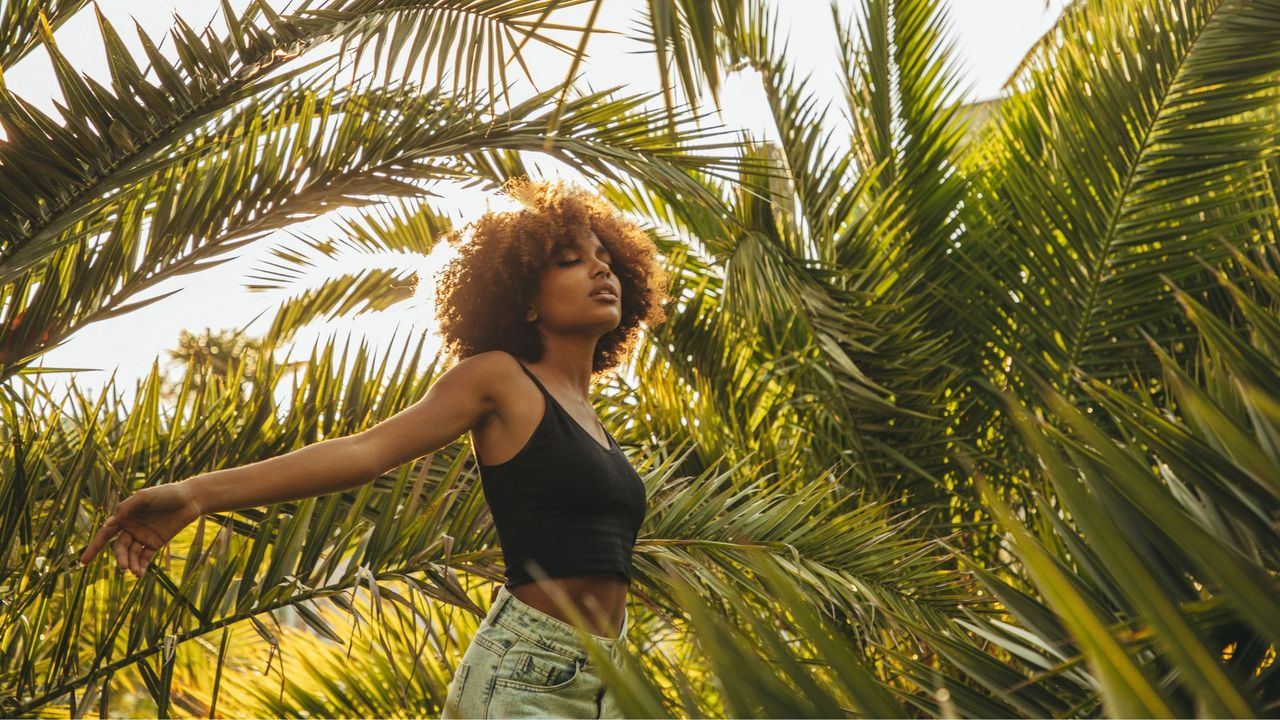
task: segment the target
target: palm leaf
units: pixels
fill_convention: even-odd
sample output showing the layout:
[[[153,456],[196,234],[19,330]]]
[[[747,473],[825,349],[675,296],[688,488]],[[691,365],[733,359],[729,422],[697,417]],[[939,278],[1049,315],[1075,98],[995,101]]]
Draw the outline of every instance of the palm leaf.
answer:
[[[373,59],[372,75],[382,68],[384,83],[392,81],[392,68],[402,62],[406,68],[420,68],[418,84],[425,84],[429,68],[435,66],[434,86],[443,88],[446,74],[451,75],[450,93],[469,98],[491,97],[498,100],[512,85],[506,73],[512,62],[518,62],[530,83],[536,83],[520,53],[531,42],[579,58],[583,49],[554,38],[548,31],[588,36],[589,29],[548,21],[554,12],[584,4],[587,0],[437,0],[427,3],[409,0],[337,0],[317,9],[300,8],[291,18],[304,28],[313,27],[319,32],[342,27],[339,57],[349,57],[353,69],[366,59]]]
[[[0,254],[4,267],[0,282],[10,282],[16,274],[30,269],[63,244],[77,241],[85,234],[65,233],[83,218],[105,215],[115,193],[146,174],[159,174],[185,157],[177,146],[247,98],[263,93],[331,60],[329,55],[279,74],[273,72],[331,38],[358,43],[357,60],[370,40],[381,46],[388,32],[393,36],[388,51],[397,56],[411,33],[414,41],[413,60],[425,42],[431,54],[461,54],[469,65],[459,95],[473,103],[507,87],[479,84],[476,68],[486,58],[516,56],[528,41],[563,47],[538,29],[557,28],[539,20],[553,8],[573,3],[569,0],[543,0],[522,3],[445,0],[433,4],[335,0],[331,5],[282,16],[261,0],[255,0],[239,16],[223,1],[227,36],[198,35],[179,17],[171,33],[179,61],[169,62],[145,33],[137,30],[159,84],[148,81],[110,23],[98,12],[99,27],[107,52],[113,87],[109,89],[88,78],[78,77],[47,30],[43,37],[67,106],[58,105],[64,122],[57,123],[0,86],[0,115],[8,140],[0,149],[0,206]],[[453,22],[460,14],[468,19],[462,33]],[[104,220],[91,227],[100,231]]]
[[[898,34],[875,48],[906,68],[927,67],[927,78],[903,84],[897,101],[910,118],[889,118],[914,130],[910,137],[895,137],[892,151],[855,175],[855,154],[841,152],[820,122],[827,114],[788,65],[786,43],[777,36],[777,18],[760,3],[749,3],[727,44],[734,60],[758,69],[781,137],[780,147],[756,146],[747,154],[754,169],[718,191],[734,208],[730,217],[718,217],[664,189],[618,188],[611,196],[624,207],[641,213],[716,258],[724,281],[710,280],[680,312],[696,315],[672,320],[661,330],[657,347],[674,347],[667,371],[681,377],[695,392],[672,396],[672,406],[698,407],[712,401],[730,421],[694,430],[709,447],[721,430],[731,436],[746,418],[771,416],[781,401],[790,405],[774,427],[790,425],[796,408],[803,406],[813,473],[841,458],[855,468],[851,483],[872,486],[886,497],[910,496],[949,515],[953,493],[942,476],[949,470],[942,441],[946,405],[961,401],[943,398],[956,376],[961,345],[945,341],[953,323],[945,304],[937,301],[963,285],[961,268],[945,259],[963,186],[948,169],[964,126],[948,95],[956,73],[944,40],[945,16],[934,3],[901,3]],[[790,399],[773,392],[766,405],[758,392],[742,395],[758,412],[730,412],[728,395],[753,386],[743,368],[787,363],[796,369],[781,383]],[[713,325],[759,329],[767,343],[752,364],[732,329],[707,332]],[[917,197],[914,187],[937,188]]]
[[[1275,590],[1277,532],[1265,519],[1275,515],[1277,503],[1270,469],[1257,476],[1257,463],[1275,463],[1275,426],[1280,416],[1261,409],[1280,406],[1270,389],[1239,378],[1276,375],[1275,344],[1280,328],[1267,308],[1280,304],[1280,288],[1272,271],[1233,248],[1227,251],[1246,272],[1261,303],[1220,272],[1213,273],[1258,331],[1236,332],[1174,283],[1172,287],[1185,313],[1202,334],[1201,377],[1193,380],[1175,359],[1153,342],[1152,349],[1165,371],[1167,409],[1152,402],[1157,392],[1138,384],[1149,397],[1127,393],[1097,378],[1081,378],[1081,387],[1102,416],[1117,418],[1119,439],[1103,433],[1101,425],[1045,382],[1041,401],[1061,428],[1029,418],[1023,409],[1010,402],[1009,412],[1040,461],[1061,509],[1042,502],[1038,516],[1048,518],[1070,557],[1057,558],[1016,527],[1023,550],[1040,557],[1029,567],[1036,584],[1060,615],[1056,619],[1035,600],[986,572],[973,569],[1028,631],[1017,636],[980,618],[974,629],[1023,661],[1026,678],[1018,688],[1053,687],[1057,696],[1075,703],[1073,712],[1090,704],[1087,684],[1060,692],[1075,660],[1067,654],[1078,645],[1098,676],[1107,704],[1131,702],[1119,655],[1097,645],[1098,630],[1085,630],[1086,617],[1103,623],[1155,685],[1162,702],[1175,714],[1264,715],[1280,698],[1258,679],[1271,673],[1264,657],[1277,641]],[[994,691],[1009,684],[1008,669],[967,649],[969,674]],[[1025,523],[999,510],[1004,525]],[[1034,703],[1022,710],[1037,715]]]
[[[38,46],[42,38],[41,23],[47,23],[51,30],[59,27],[88,4],[88,0],[13,0],[0,9],[0,68],[12,68]],[[0,88],[4,85],[0,71]]]
[[[1172,710],[1164,701],[1148,673],[1144,672],[1131,655],[1109,634],[1101,619],[1088,608],[1062,571],[1051,560],[1051,556],[1021,524],[1003,502],[993,496],[989,496],[993,511],[1014,538],[1014,546],[1041,590],[1064,622],[1081,642],[1084,653],[1100,682],[1102,695],[1109,714],[1119,716],[1148,715],[1173,715]]]
[[[7,377],[81,324],[122,314],[164,297],[128,304],[129,297],[166,279],[227,261],[226,253],[272,231],[342,206],[371,205],[381,196],[422,194],[422,181],[462,179],[491,152],[541,151],[551,119],[546,102],[558,89],[550,89],[490,119],[481,119],[483,111],[434,92],[405,89],[339,90],[323,94],[308,88],[283,88],[260,103],[248,103],[218,131],[193,138],[185,162],[138,181],[137,187],[119,199],[107,237],[93,247],[67,246],[47,268],[8,287],[16,300],[4,310],[28,329],[22,346],[0,334],[0,358],[10,363],[0,374]],[[679,146],[662,140],[653,124],[661,110],[641,110],[647,96],[616,98],[606,91],[566,101],[558,140],[549,154],[593,177],[617,180],[627,173],[655,184],[679,188],[704,199],[710,195],[686,175],[691,169],[720,174],[736,166],[718,128],[693,128],[700,119],[696,114],[681,117],[689,125]],[[329,139],[324,143],[304,142],[303,126]],[[83,234],[94,224],[86,220],[68,233]],[[262,178],[245,188],[242,177]],[[480,154],[456,163],[454,157]],[[42,341],[35,329],[48,333]]]
[[[276,260],[261,263],[248,277],[259,282],[246,284],[246,290],[259,292],[289,288],[301,283],[305,274],[327,259],[336,268],[350,267],[356,256],[408,254],[424,258],[431,253],[439,238],[450,230],[451,222],[424,202],[411,203],[398,199],[367,211],[357,219],[339,221],[336,236],[322,239],[303,235],[300,250],[281,244],[271,251]],[[296,294],[280,305],[267,335],[288,339],[304,325],[320,317],[331,319],[386,309],[413,297],[421,281],[417,274],[386,268],[355,272],[345,272],[325,277],[319,285]]]
[[[644,21],[634,36],[653,47],[658,66],[660,83],[667,108],[672,109],[681,105],[675,100],[672,64],[684,97],[696,105],[705,84],[717,106],[720,81],[725,63],[719,45],[722,37],[735,35],[744,4],[743,0],[714,0],[710,2],[695,0],[647,0]]]
[[[968,218],[983,238],[964,244],[971,268],[986,288],[980,332],[1021,366],[1065,388],[1074,366],[1101,380],[1126,375],[1132,366],[1152,372],[1159,366],[1139,335],[1140,329],[1169,345],[1193,336],[1166,301],[1161,274],[1197,294],[1207,287],[1198,259],[1218,266],[1226,255],[1217,237],[1233,245],[1248,245],[1252,226],[1275,212],[1270,187],[1260,171],[1275,127],[1266,116],[1251,112],[1274,103],[1280,5],[1228,0],[1191,0],[1175,3],[1109,2],[1086,6],[1064,17],[1059,27],[1066,43],[1027,72],[1026,87],[1002,102],[987,152],[992,163],[981,188],[983,217]],[[993,327],[987,317],[997,308],[1004,322]]]

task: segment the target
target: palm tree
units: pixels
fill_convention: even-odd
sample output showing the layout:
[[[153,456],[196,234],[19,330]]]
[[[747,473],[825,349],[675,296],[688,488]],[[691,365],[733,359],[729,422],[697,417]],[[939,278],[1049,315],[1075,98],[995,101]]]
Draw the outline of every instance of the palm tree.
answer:
[[[196,33],[179,19],[172,34],[179,61],[170,62],[142,35],[154,81],[124,49],[113,26],[98,14],[113,80],[111,89],[75,74],[38,10],[13,5],[7,17],[15,43],[38,37],[53,62],[65,101],[60,123],[0,88],[4,128],[0,265],[5,296],[0,376],[6,383],[7,472],[3,473],[4,641],[4,710],[25,715],[64,701],[79,715],[87,696],[106,711],[114,688],[144,687],[162,717],[170,714],[177,651],[212,632],[246,624],[273,641],[268,623],[287,608],[323,634],[328,624],[311,605],[323,597],[349,610],[340,593],[364,585],[379,597],[400,581],[419,593],[478,613],[456,573],[493,581],[499,574],[494,534],[461,447],[435,454],[351,493],[201,520],[139,584],[94,569],[77,573],[64,549],[125,492],[228,464],[246,464],[327,437],[351,433],[403,408],[430,383],[440,358],[420,372],[421,346],[346,377],[331,345],[313,353],[286,409],[276,407],[272,392],[284,373],[270,352],[307,317],[342,305],[354,295],[341,278],[325,292],[281,307],[257,365],[237,364],[230,378],[216,378],[207,366],[190,367],[174,408],[162,407],[163,385],[155,369],[130,407],[107,391],[92,399],[74,388],[61,403],[29,377],[28,363],[88,322],[139,310],[159,298],[131,301],[138,293],[171,276],[198,271],[274,229],[344,206],[367,207],[387,197],[421,198],[425,181],[501,182],[519,164],[518,151],[545,152],[596,179],[635,178],[716,202],[690,174],[722,175],[742,165],[718,130],[697,127],[701,117],[672,105],[649,110],[644,96],[573,92],[567,82],[499,107],[506,87],[475,81],[489,53],[515,52],[521,42],[552,42],[538,32],[558,3],[440,3],[430,12],[397,3],[336,3],[283,16],[259,1],[238,16],[223,6],[226,37]],[[719,538],[731,532],[737,544],[792,554],[829,497],[822,486],[798,497],[776,485],[741,506],[742,468],[709,469],[694,481],[673,474],[684,455],[668,438],[652,439],[647,475],[676,506],[700,503],[708,524],[682,527],[654,543],[653,556],[733,571],[743,560],[721,554]],[[937,583],[928,547],[904,533],[891,552],[901,568],[842,555],[823,562],[823,583],[857,586],[905,614],[960,601],[948,583]],[[324,59],[297,66],[320,41],[337,37],[363,47],[390,38],[386,64],[403,49],[464,56],[454,87],[341,83]],[[658,55],[674,58],[692,88],[691,62],[715,39],[689,23],[704,18],[697,3],[652,4],[651,15]],[[824,527],[860,528],[841,540],[841,548],[863,547],[905,526],[871,504],[858,508],[827,507]],[[679,609],[651,560],[652,589],[640,596],[669,615]],[[366,300],[374,306],[402,290],[371,282]],[[405,234],[429,208],[400,206]],[[383,248],[393,246],[395,232],[378,232]],[[669,525],[688,523],[688,513],[673,513]],[[435,237],[418,235],[416,245],[426,251]]]
[[[735,233],[710,212],[658,188],[618,187],[613,197],[688,243],[702,245],[724,271],[722,284],[699,279],[697,300],[677,312],[654,347],[663,368],[643,390],[679,409],[689,395],[661,386],[661,377],[692,386],[699,419],[726,418],[695,433],[737,448],[784,439],[787,466],[823,459],[826,442],[858,464],[847,475],[934,519],[919,527],[942,537],[999,602],[994,612],[968,616],[961,635],[916,626],[912,630],[935,655],[925,664],[885,644],[896,668],[914,679],[913,703],[926,715],[1259,714],[1275,710],[1276,695],[1261,685],[1275,671],[1276,549],[1274,483],[1274,438],[1264,411],[1278,356],[1248,346],[1276,299],[1263,285],[1274,269],[1276,56],[1258,51],[1280,43],[1280,5],[1207,2],[1075,4],[1029,56],[1011,92],[976,111],[956,105],[939,3],[871,1],[855,31],[843,31],[849,148],[838,147],[762,10],[740,25],[724,46],[760,73],[780,137],[776,175],[746,174],[733,184],[712,183],[747,230]],[[1206,364],[1222,368],[1229,357],[1249,357],[1254,384],[1228,390],[1230,371],[1197,381]],[[909,420],[867,422],[887,399]],[[755,431],[761,416],[812,434]],[[1209,410],[1198,394],[1222,388],[1222,410]],[[791,364],[787,351],[806,342],[817,352]],[[1052,429],[1071,461],[1037,435]],[[800,421],[785,414],[800,403],[813,410]],[[1251,272],[1241,249],[1263,253]],[[735,403],[760,410],[746,424]],[[1229,491],[1218,476],[1237,466]],[[1156,553],[1172,542],[1180,549],[1173,558]],[[1191,455],[1182,443],[1204,433]],[[959,115],[981,124],[957,128]]]
[[[571,96],[569,80],[515,102],[501,85],[480,83],[480,76],[506,67],[511,53],[530,41],[574,51],[546,33],[547,14],[579,3],[555,0],[491,3],[444,1],[424,10],[418,3],[341,1],[280,16],[266,2],[256,0],[239,16],[224,6],[225,37],[196,33],[179,18],[171,34],[179,61],[169,62],[141,32],[155,83],[129,54],[109,21],[98,16],[113,82],[111,89],[75,75],[33,2],[8,5],[6,21],[17,43],[39,36],[51,59],[65,100],[61,124],[0,86],[0,119],[7,137],[0,193],[0,281],[6,289],[0,349],[0,380],[6,379],[84,324],[136,310],[165,296],[130,303],[130,299],[160,281],[226,261],[225,253],[273,230],[340,207],[365,207],[386,196],[421,197],[427,181],[493,182],[493,154],[542,150],[591,177],[633,172],[697,192],[680,169],[723,167],[721,131],[696,128],[699,117],[687,112],[662,114],[638,109],[643,98],[599,92]],[[421,88],[406,77],[393,84],[341,81],[339,63],[347,43],[356,43],[352,67],[368,54],[376,65],[403,59],[436,65],[438,84]],[[312,60],[308,53],[332,38],[342,40],[340,52]],[[450,58],[456,59],[451,91],[442,79]],[[387,44],[385,58],[367,47]],[[586,37],[590,28],[567,27]]]
[[[590,174],[617,204],[650,223],[675,281],[676,307],[596,400],[646,480],[651,509],[637,549],[632,628],[636,649],[610,677],[627,713],[754,716],[1266,715],[1276,710],[1280,470],[1280,347],[1274,98],[1280,56],[1280,1],[1118,0],[1075,4],[1032,50],[999,99],[964,105],[942,0],[866,0],[855,22],[833,8],[846,91],[844,123],[835,126],[787,62],[786,41],[764,2],[652,1],[647,22],[667,93],[661,106],[558,86],[497,111],[506,80],[485,82],[477,49],[456,89],[298,84],[264,74],[219,96],[232,57],[291,60],[321,37],[390,38],[393,49],[461,47],[506,22],[540,42],[551,5],[477,5],[475,26],[441,14],[359,2],[281,16],[262,5],[233,20],[245,49],[177,33],[183,65],[155,65],[162,84],[142,93],[103,94],[60,69],[70,114],[63,129],[6,94],[5,130],[56,154],[42,159],[0,146],[0,180],[41,170],[40,204],[12,200],[0,253],[9,300],[0,343],[8,379],[0,541],[6,604],[0,619],[5,712],[31,714],[144,688],[158,711],[214,712],[222,686],[255,687],[227,666],[230,633],[255,634],[285,663],[289,649],[272,622],[289,614],[328,642],[346,641],[331,608],[355,613],[357,588],[400,619],[374,619],[385,645],[378,675],[349,698],[306,708],[335,715],[382,714],[410,680],[436,699],[473,624],[443,630],[439,618],[481,608],[485,582],[500,577],[495,535],[461,442],[353,491],[201,520],[139,582],[74,570],[67,552],[122,491],[279,454],[316,440],[355,432],[405,407],[428,387],[443,359],[423,363],[421,341],[378,359],[337,357],[332,343],[313,350],[284,408],[272,396],[284,372],[270,353],[309,320],[403,303],[410,277],[392,271],[336,277],[281,304],[252,377],[217,381],[192,367],[176,408],[162,409],[156,372],[128,408],[105,393],[56,403],[20,366],[90,318],[133,310],[121,288],[208,264],[227,247],[341,203],[370,207],[361,221],[260,273],[264,286],[288,287],[313,253],[427,252],[445,223],[427,204],[409,202],[419,181],[497,182],[521,171],[521,152],[553,152]],[[758,72],[778,128],[778,142],[725,147],[675,100],[714,97],[725,72],[746,66]],[[310,677],[280,684],[279,673],[248,694],[270,715],[294,711]],[[327,163],[294,148],[301,123],[335,128]],[[163,98],[188,115],[145,114],[112,97]],[[213,661],[215,681],[195,689],[185,668]],[[568,51],[580,55],[595,28],[598,0]],[[118,87],[138,87],[136,66],[114,57]],[[0,32],[16,44],[41,35],[35,28]],[[448,131],[411,123],[411,117],[448,118]],[[114,143],[88,142],[104,122]],[[202,252],[187,237],[218,237]]]

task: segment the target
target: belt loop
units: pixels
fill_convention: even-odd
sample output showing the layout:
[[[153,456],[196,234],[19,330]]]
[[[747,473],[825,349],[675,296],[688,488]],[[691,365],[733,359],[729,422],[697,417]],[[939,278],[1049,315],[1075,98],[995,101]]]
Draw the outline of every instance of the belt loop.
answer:
[[[503,607],[508,601],[509,595],[504,595],[501,591],[502,587],[500,584],[498,593],[496,593],[496,598],[492,604],[489,614],[492,619],[496,621]]]

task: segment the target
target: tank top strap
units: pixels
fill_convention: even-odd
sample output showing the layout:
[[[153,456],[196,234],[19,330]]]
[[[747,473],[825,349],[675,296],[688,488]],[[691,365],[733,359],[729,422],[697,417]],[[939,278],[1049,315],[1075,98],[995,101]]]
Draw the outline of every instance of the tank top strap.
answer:
[[[549,393],[535,375],[527,369],[523,363],[517,360],[517,363],[528,377],[529,377],[542,392],[549,395]]]
[[[548,411],[559,413],[569,422],[586,432],[584,428],[566,411],[557,399],[550,393],[536,376],[521,362],[517,360],[520,367],[546,397]],[[597,423],[606,435],[606,450],[618,447],[617,442],[605,427],[597,418]],[[600,442],[592,439],[596,446],[600,446]]]

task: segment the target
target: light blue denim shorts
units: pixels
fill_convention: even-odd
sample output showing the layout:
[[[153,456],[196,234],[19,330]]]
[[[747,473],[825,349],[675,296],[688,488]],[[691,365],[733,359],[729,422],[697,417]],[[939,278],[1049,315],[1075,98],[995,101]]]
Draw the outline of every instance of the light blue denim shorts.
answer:
[[[601,675],[582,644],[574,627],[519,600],[503,585],[455,670],[443,708],[442,718],[514,718],[519,717],[608,718],[620,717],[613,694],[606,691]],[[587,641],[595,643],[607,652],[612,662],[617,663],[626,632],[628,618],[626,612],[618,639],[589,634]]]

